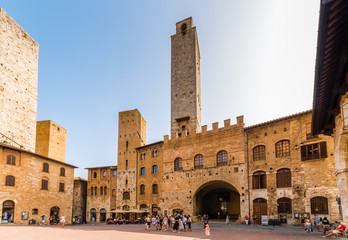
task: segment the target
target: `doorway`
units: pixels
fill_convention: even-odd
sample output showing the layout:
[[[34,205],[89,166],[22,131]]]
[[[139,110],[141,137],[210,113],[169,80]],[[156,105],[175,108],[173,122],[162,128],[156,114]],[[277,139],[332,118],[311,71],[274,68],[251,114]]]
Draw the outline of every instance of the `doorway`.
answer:
[[[3,210],[1,223],[13,223],[14,215],[14,209],[15,205],[13,201],[8,200],[8,201],[3,202],[3,206],[2,208]]]

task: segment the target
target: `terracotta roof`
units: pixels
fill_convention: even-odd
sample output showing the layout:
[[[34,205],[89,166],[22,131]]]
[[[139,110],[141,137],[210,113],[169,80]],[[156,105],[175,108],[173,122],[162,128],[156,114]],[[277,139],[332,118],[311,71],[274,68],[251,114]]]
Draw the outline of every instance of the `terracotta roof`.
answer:
[[[115,166],[103,166],[89,167],[84,169],[92,169],[107,168],[116,168],[117,170],[117,165]]]
[[[50,158],[47,157],[33,152],[19,148],[9,145],[5,144],[0,142],[0,146],[18,151],[24,152],[32,155],[37,156],[46,160],[52,161],[58,163],[71,167],[75,168],[79,168],[73,165],[69,164],[68,164],[64,162],[54,159]]]
[[[313,111],[312,110],[308,110],[306,111],[305,111],[291,115],[279,118],[265,122],[250,126],[243,128],[246,130],[254,129],[255,128],[264,126],[268,125],[282,121],[288,120],[294,118],[304,115],[309,114]]]
[[[81,177],[74,177],[74,180],[87,181],[87,180]]]
[[[136,150],[144,148],[158,144],[164,143],[162,142],[164,141],[160,141],[156,142],[146,145],[136,148]]]
[[[330,135],[333,131],[334,125],[334,118],[340,111],[340,107],[338,102],[341,94],[345,94],[348,90],[347,84],[344,83],[344,68],[347,68],[347,64],[344,59],[345,51],[347,52],[348,14],[348,0],[341,0],[327,1],[321,1],[317,48],[313,103],[312,130],[314,134],[322,133]]]

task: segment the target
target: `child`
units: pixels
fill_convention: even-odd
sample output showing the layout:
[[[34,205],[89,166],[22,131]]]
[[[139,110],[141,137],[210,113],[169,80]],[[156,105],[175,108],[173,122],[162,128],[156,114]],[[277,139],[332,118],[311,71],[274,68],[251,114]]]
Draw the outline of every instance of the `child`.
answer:
[[[206,223],[205,227],[204,231],[205,229],[205,234],[206,238],[209,238],[210,234],[210,228],[208,223],[207,225]]]

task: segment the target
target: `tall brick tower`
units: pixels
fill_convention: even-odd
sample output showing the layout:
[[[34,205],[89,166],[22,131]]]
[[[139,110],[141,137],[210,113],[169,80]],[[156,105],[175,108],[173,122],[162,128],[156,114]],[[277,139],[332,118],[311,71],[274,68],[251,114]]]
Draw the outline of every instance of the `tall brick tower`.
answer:
[[[129,207],[131,209],[136,209],[136,180],[137,168],[136,170],[137,162],[137,155],[135,148],[142,146],[146,144],[146,122],[140,113],[137,109],[128,111],[119,112],[118,149],[118,160],[117,165],[118,169],[117,184],[117,192],[116,203],[117,209],[121,209]]]
[[[198,39],[196,29],[193,25],[192,17],[191,17],[176,23],[176,34],[171,36],[171,135],[181,134],[181,132],[186,130],[189,134],[194,131],[196,132],[200,132],[201,126],[201,101],[200,78],[200,57]]]

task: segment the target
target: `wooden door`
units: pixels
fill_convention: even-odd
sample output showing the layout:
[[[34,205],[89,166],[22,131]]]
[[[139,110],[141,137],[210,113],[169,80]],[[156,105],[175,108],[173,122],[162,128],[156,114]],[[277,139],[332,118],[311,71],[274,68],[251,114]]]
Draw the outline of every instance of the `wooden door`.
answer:
[[[264,199],[260,198],[253,200],[253,214],[256,218],[256,222],[259,224],[261,224],[261,216],[263,215],[267,215],[267,201]],[[253,217],[250,217],[251,220],[253,220]]]

